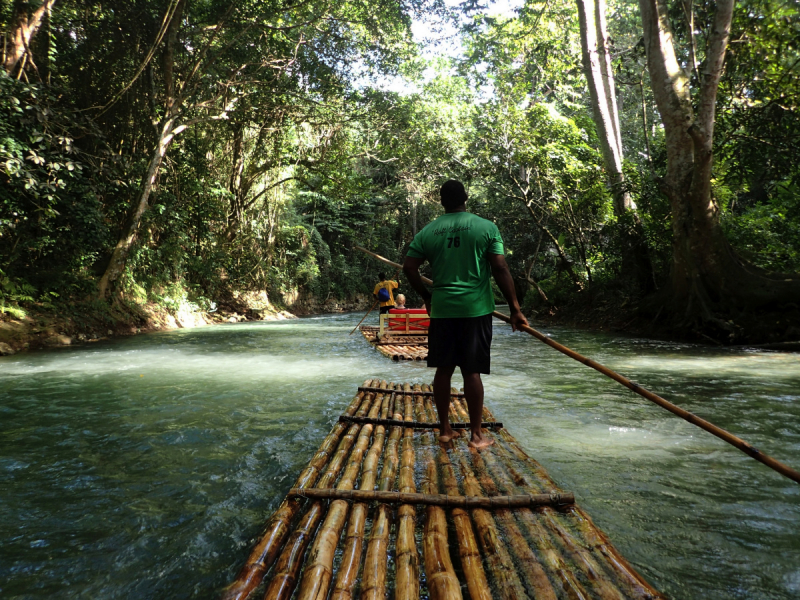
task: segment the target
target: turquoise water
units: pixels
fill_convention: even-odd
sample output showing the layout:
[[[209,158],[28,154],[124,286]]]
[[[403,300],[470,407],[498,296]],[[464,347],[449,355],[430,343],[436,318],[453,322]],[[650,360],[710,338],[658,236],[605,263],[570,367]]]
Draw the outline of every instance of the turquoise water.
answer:
[[[368,346],[359,334],[346,335],[362,315],[339,315],[270,323],[237,324],[147,335],[58,350],[0,358],[0,598],[213,598],[235,576],[265,521],[363,381],[374,376],[396,381],[429,382],[432,374],[421,363],[393,363]],[[580,503],[645,578],[673,598],[800,598],[800,487],[733,448],[524,334],[511,334],[508,326],[496,321],[492,375],[485,377],[487,405],[565,490],[574,491]],[[547,329],[558,340],[740,436],[793,467],[800,468],[800,355],[708,348],[560,329]]]

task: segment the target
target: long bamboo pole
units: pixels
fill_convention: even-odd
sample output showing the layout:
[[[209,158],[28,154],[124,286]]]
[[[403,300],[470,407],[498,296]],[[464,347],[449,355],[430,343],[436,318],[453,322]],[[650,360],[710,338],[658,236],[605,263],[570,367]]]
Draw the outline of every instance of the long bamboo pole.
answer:
[[[562,588],[572,600],[584,600],[590,597],[570,569],[561,554],[556,548],[551,537],[545,529],[539,522],[536,514],[530,508],[523,508],[514,512],[517,519],[528,534],[528,538],[534,542],[545,565],[552,575],[553,579],[560,581]],[[495,466],[495,452],[484,453],[481,457],[489,467],[501,490],[508,492],[516,488],[502,469]],[[608,600],[608,596],[599,593],[601,600]]]
[[[424,423],[416,421],[409,422],[395,419],[374,419],[367,417],[358,417],[343,415],[339,417],[339,422],[357,423],[390,426],[394,426],[409,427],[415,429],[433,429],[438,428],[438,423]],[[503,424],[500,422],[482,422],[481,428],[502,428]],[[469,423],[458,422],[450,424],[453,429],[466,429],[470,427]]]
[[[580,600],[587,598],[586,592],[567,567],[563,559],[553,546],[545,531],[540,527],[538,532],[534,530],[535,520],[534,514],[528,507],[521,507],[512,513],[508,510],[493,514],[503,524],[510,542],[509,546],[521,565],[526,565],[523,574],[528,586],[536,590],[535,597],[546,597],[555,593],[548,577],[539,561],[540,555],[543,559],[552,579],[560,582],[562,588],[571,599]],[[498,466],[499,462],[496,458],[497,448],[492,452],[479,453],[470,450],[474,467],[478,474],[480,483],[486,493],[498,494],[498,486],[507,493],[511,491],[516,493],[529,490],[502,484],[509,483],[502,478],[504,474]],[[454,397],[451,405],[461,419],[468,420],[469,416],[465,401]],[[517,521],[525,528],[539,551],[537,556],[528,544],[518,526]],[[610,600],[605,596],[601,595],[602,600]],[[528,523],[532,519],[534,523]]]
[[[362,580],[361,598],[365,600],[383,600],[385,596],[388,556],[388,549],[390,533],[392,522],[392,511],[387,504],[381,502],[375,510],[364,562],[364,568]],[[398,443],[403,430],[399,427],[392,427],[386,446],[379,486],[379,491],[388,491],[393,486],[397,473],[399,463],[398,448]],[[396,421],[400,415],[393,412]]]
[[[503,542],[503,537],[499,533],[491,513],[487,509],[473,508],[470,512],[487,565],[495,584],[494,588],[496,597],[506,600],[524,600],[528,598],[526,591],[519,578],[510,555]],[[460,454],[459,463],[463,480],[464,493],[471,496],[481,496],[481,491],[471,471]],[[425,409],[431,421],[436,418],[433,406],[430,398],[425,398]]]
[[[471,600],[492,600],[492,596],[483,566],[479,548],[468,511],[463,508],[453,508],[450,512],[453,521],[458,542],[458,552]],[[447,451],[443,445],[439,450],[438,460],[445,489],[448,495],[459,495],[460,491],[454,469]]]
[[[545,528],[540,524],[538,515],[527,507],[514,511],[517,519],[528,533],[528,537],[534,541],[545,564],[552,574],[553,578],[559,580],[562,588],[570,600],[587,600],[591,598],[564,559],[560,550],[556,547],[552,538]],[[511,482],[509,477],[502,469],[495,466],[500,461],[495,458],[498,453],[502,452],[508,456],[508,452],[500,444],[496,444],[491,452],[482,453],[481,457],[489,466],[493,468],[492,473],[497,479],[498,486],[507,493],[524,491],[529,492],[533,488],[520,486]],[[453,399],[453,405],[462,417],[468,419],[468,411],[464,402],[459,399]],[[617,596],[599,593],[600,600],[610,600]],[[490,414],[488,409],[484,408],[484,414]],[[579,563],[573,556],[573,563]]]
[[[312,600],[326,597],[333,575],[334,555],[351,508],[347,501],[339,499],[331,502],[325,519],[317,534],[308,556],[297,596],[298,600]],[[370,442],[374,425],[367,423],[361,428],[355,445],[350,453],[347,466],[335,489],[314,490],[325,493],[352,491]],[[382,406],[381,401],[376,401],[367,418],[376,419],[380,413]],[[387,394],[383,399],[383,404],[389,405],[389,398]]]
[[[379,300],[376,299],[373,304],[367,312],[362,318],[359,322],[348,335],[352,335],[361,324],[374,309],[377,304],[378,304]]]
[[[415,534],[416,520],[416,507],[412,504],[401,504],[397,510],[398,521],[397,526],[396,551],[395,600],[418,600],[420,596],[419,573],[419,556],[416,544]],[[415,458],[415,450],[413,442],[414,428],[406,427],[403,432],[398,486],[401,494],[416,494],[416,488],[414,480]],[[403,410],[404,421],[409,423],[413,422],[413,408],[411,392],[411,385],[404,383]]]
[[[533,591],[533,597],[543,599],[556,600],[556,593],[544,569],[522,534],[510,509],[502,509],[493,513],[494,518],[504,531],[509,550],[521,567],[522,578],[529,590]],[[484,493],[492,495],[498,493],[496,484],[488,474],[480,452],[471,451],[473,467]]]
[[[432,600],[459,600],[463,598],[459,582],[455,574],[449,551],[445,510],[440,507],[429,505],[426,509],[426,520],[423,533],[423,554],[428,592]],[[427,431],[421,436],[423,445],[422,458],[424,462],[425,474],[421,485],[423,493],[433,494],[438,492],[438,477],[436,465],[431,447],[435,445],[435,439],[432,432]],[[416,395],[415,401],[418,420],[433,421],[428,415],[422,396]],[[415,385],[415,391],[420,387]]]
[[[617,588],[625,588],[629,597],[646,599],[663,598],[619,553],[602,531],[596,527],[589,516],[577,504],[565,508],[562,513],[570,517],[570,524],[576,526],[582,540],[575,540],[562,524],[563,514],[545,506],[539,507],[536,511],[543,516],[543,524],[562,545],[571,556],[578,567],[587,577],[595,591],[602,598],[608,599],[619,598]],[[508,431],[501,429],[499,436],[502,442],[496,451],[514,457],[504,465],[516,485],[526,491],[558,488],[541,465],[525,453]],[[512,465],[512,461],[520,463],[530,468],[537,480],[532,480],[528,475],[520,472]],[[600,567],[601,562],[611,572],[617,584],[616,589]],[[491,411],[484,406],[484,418],[493,418]]]
[[[617,600],[623,597],[650,599],[663,597],[638,574],[616,550],[602,533],[586,517],[585,513],[576,507],[568,507],[563,515],[548,507],[539,507],[538,512],[542,518],[541,527],[560,543],[577,568],[587,579],[591,588],[601,598],[609,600]],[[528,488],[533,484],[527,477],[512,466],[506,466],[516,484]],[[570,516],[570,525],[576,528],[578,536],[569,532],[563,522],[565,516]],[[621,596],[618,589],[626,589],[627,593]],[[606,571],[611,572],[612,578],[607,577]]]
[[[345,542],[334,588],[331,594],[331,600],[350,600],[353,596],[362,557],[365,532],[365,526],[368,509],[367,503],[355,503],[352,509],[348,524]],[[377,477],[379,460],[383,450],[385,437],[385,426],[376,426],[372,444],[363,465],[360,486],[360,490],[371,491],[374,487]],[[384,404],[381,409],[381,416],[387,416],[391,395],[386,395]]]
[[[302,526],[292,533],[284,547],[276,563],[275,570],[265,593],[264,600],[283,600],[291,596],[295,588],[298,574],[302,565],[306,550],[313,534],[323,515],[324,510],[323,502],[318,500],[311,505],[301,522]],[[322,488],[331,487],[340,473],[361,428],[359,424],[352,424],[342,439],[324,474],[317,483],[317,487]],[[371,403],[365,402],[359,409],[357,416],[362,416],[368,412],[371,407]]]
[[[290,526],[301,507],[302,500],[295,498],[286,498],[272,516],[265,527],[264,533],[252,551],[237,577],[224,592],[223,600],[245,600],[261,582],[266,573],[272,565],[290,532]],[[323,469],[329,461],[348,426],[343,423],[338,423],[325,439],[307,467],[301,473],[293,487],[303,489],[314,485]],[[369,394],[359,393],[344,412],[348,415],[353,415],[365,401],[369,405]],[[378,381],[368,380],[364,386],[371,387]]]
[[[516,518],[528,534],[529,539],[533,540],[545,564],[554,578],[560,580],[562,587],[571,598],[582,599],[590,597],[567,565],[561,553],[557,550],[551,535],[541,523],[536,513],[527,508],[516,511]],[[621,599],[620,592],[594,569],[585,568],[584,572],[591,589],[602,600],[617,600]],[[505,472],[495,452],[485,453],[481,457],[486,463],[499,487],[507,492],[519,489]],[[576,556],[572,547],[568,545],[565,549],[579,569],[585,566],[581,556]]]
[[[637,394],[732,445],[744,453],[793,481],[800,483],[800,472],[790,467],[784,463],[762,452],[741,438],[686,410],[681,408],[610,369],[588,358],[553,340],[546,335],[529,326],[524,325],[519,328],[560,352],[594,369],[621,384]],[[402,266],[359,246],[354,247],[388,264],[402,268]],[[510,317],[494,310],[493,316],[507,323],[511,322]],[[432,286],[432,280],[422,277],[423,282]]]
[[[377,502],[387,504],[429,505],[465,509],[480,508],[492,510],[542,506],[562,506],[574,503],[574,494],[569,492],[541,494],[525,494],[485,496],[464,496],[449,490],[447,494],[406,493],[391,491],[341,489],[337,485],[337,489],[291,489],[287,495],[293,497],[315,499],[324,499],[360,502]]]

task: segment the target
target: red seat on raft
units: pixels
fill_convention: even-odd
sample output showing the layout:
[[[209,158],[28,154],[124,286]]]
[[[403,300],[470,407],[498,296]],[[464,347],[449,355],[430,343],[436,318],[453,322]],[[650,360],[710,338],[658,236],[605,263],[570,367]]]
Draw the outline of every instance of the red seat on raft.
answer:
[[[390,309],[388,318],[386,320],[386,327],[389,332],[418,333],[427,333],[430,321],[425,308],[408,308],[404,309]]]

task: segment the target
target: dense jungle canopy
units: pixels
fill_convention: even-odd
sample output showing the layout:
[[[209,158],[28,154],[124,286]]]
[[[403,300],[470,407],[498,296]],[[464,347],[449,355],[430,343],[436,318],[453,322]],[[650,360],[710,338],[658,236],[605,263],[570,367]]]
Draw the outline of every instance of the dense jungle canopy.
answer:
[[[381,266],[352,248],[359,243],[398,261],[416,232],[439,214],[438,185],[453,177],[468,184],[470,210],[499,224],[519,293],[530,315],[601,306],[719,341],[800,339],[800,6],[796,0],[686,0],[526,0],[509,10],[469,1],[404,0],[238,0],[3,0],[3,72],[0,84],[0,309],[6,315],[76,302],[119,305],[147,301],[209,308],[233,291],[264,290],[278,303],[345,299],[371,292]]]

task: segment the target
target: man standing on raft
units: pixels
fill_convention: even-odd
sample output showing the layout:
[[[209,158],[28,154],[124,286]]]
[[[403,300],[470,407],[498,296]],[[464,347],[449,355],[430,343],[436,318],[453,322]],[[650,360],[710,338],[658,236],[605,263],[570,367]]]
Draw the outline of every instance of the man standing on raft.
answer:
[[[429,224],[416,235],[409,248],[403,268],[410,284],[423,298],[430,318],[427,367],[436,367],[434,382],[434,398],[440,422],[440,442],[448,442],[459,434],[450,427],[449,416],[451,378],[456,366],[460,367],[464,382],[464,390],[469,411],[471,435],[469,446],[480,449],[490,446],[494,441],[482,435],[481,427],[484,395],[481,373],[489,374],[492,331],[492,313],[495,307],[490,278],[490,271],[509,306],[512,330],[528,323],[521,311],[516,296],[512,278],[505,260],[503,243],[497,225],[466,211],[467,194],[462,183],[450,179],[441,186],[440,195],[445,214]],[[419,268],[426,259],[431,263],[433,292],[429,292],[422,282]]]

